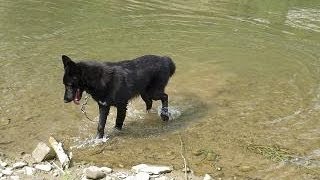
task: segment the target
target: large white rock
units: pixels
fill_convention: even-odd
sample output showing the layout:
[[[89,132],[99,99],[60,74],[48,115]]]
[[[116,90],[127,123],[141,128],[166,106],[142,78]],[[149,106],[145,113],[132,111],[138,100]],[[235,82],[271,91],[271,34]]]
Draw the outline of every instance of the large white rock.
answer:
[[[27,164],[26,162],[17,162],[12,165],[13,169],[17,169],[22,168],[28,165]]]
[[[105,177],[106,175],[101,169],[101,168],[95,166],[91,166],[85,169],[85,171],[86,177],[90,179],[101,179]]]
[[[213,180],[213,179],[209,174],[205,174],[204,179],[202,180]]]
[[[50,164],[38,164],[35,166],[36,167],[34,168],[39,170],[48,172],[51,171],[52,167]]]
[[[143,164],[138,164],[140,165],[133,166],[132,169],[133,170],[137,173],[142,172],[144,172],[150,174],[158,174],[167,173],[172,171],[172,168],[168,166],[159,166]]]
[[[42,162],[43,160],[48,159],[51,155],[52,157],[52,151],[45,143],[41,142],[40,142],[32,153],[32,157],[34,158],[36,162]]]

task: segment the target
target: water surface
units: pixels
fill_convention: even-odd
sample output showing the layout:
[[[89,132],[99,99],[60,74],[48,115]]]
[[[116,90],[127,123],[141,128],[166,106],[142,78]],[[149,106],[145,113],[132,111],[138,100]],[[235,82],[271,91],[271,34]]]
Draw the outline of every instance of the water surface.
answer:
[[[123,132],[117,132],[112,129],[114,123],[115,113],[113,108],[107,124],[107,130],[110,137],[106,143],[92,147],[88,146],[73,149],[76,161],[85,161],[117,167],[120,163],[126,167],[142,162],[173,165],[177,169],[182,169],[183,163],[181,156],[181,139],[189,167],[198,174],[209,173],[213,176],[231,178],[235,176],[245,178],[290,178],[307,179],[319,176],[320,114],[320,81],[319,77],[320,65],[320,2],[315,0],[251,0],[233,0],[193,1],[172,0],[164,2],[157,0],[86,1],[36,0],[0,0],[0,90],[1,94],[0,113],[0,151],[16,156],[23,151],[30,153],[39,141],[46,141],[51,134],[71,147],[84,143],[96,133],[96,123],[89,122],[82,114],[79,106],[63,103],[64,88],[62,84],[63,67],[60,59],[62,54],[66,54],[75,59],[81,60],[90,59],[114,61],[124,59],[129,59],[146,54],[168,55],[176,61],[177,69],[167,88],[172,109],[178,111],[182,115],[167,123],[162,122],[157,114],[157,109],[160,104],[156,103],[152,112],[147,114],[142,100],[136,99],[130,104]],[[88,115],[93,118],[97,116],[97,107],[91,98],[87,107]],[[278,160],[267,154],[282,154]]]

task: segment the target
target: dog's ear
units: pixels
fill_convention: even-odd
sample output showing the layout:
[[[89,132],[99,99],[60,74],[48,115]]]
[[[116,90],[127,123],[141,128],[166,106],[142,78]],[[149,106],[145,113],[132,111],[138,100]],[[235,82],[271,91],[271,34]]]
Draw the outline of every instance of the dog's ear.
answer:
[[[64,69],[65,68],[69,66],[74,66],[75,64],[76,63],[72,61],[68,56],[64,55],[62,55],[62,60],[64,65]]]

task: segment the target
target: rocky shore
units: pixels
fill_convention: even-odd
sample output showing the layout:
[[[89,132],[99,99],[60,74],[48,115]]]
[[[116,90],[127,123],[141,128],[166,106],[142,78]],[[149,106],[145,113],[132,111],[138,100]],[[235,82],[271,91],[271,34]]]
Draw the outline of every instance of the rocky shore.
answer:
[[[75,179],[79,179],[83,180],[90,179],[119,180],[182,180],[186,179],[199,180],[208,180],[213,179],[210,175],[206,174],[201,177],[193,175],[192,170],[188,169],[185,171],[177,170],[170,166],[143,164],[134,165],[131,169],[113,168],[101,166],[97,166],[91,163],[81,162],[72,162],[72,153],[67,154],[63,152],[62,145],[55,141],[56,144],[50,144],[54,147],[48,147],[46,143],[40,142],[31,154],[22,153],[20,157],[15,158],[11,158],[0,152],[0,180],[4,180],[9,179],[13,180],[26,179],[40,179],[38,180],[47,179],[63,179],[67,180]],[[61,158],[62,155],[65,159]]]

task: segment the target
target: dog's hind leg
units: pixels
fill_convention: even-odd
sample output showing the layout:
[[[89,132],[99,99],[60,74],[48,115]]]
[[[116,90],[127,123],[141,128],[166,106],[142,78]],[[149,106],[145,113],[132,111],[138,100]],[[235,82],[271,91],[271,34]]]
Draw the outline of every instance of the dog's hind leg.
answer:
[[[141,98],[142,98],[146,105],[146,111],[149,112],[149,111],[152,107],[152,100],[149,95],[145,94],[141,94]]]
[[[99,121],[97,130],[97,134],[96,138],[100,139],[103,138],[104,134],[104,131],[107,118],[108,114],[109,114],[110,106],[107,106],[99,104]]]
[[[115,127],[116,129],[121,130],[123,125],[124,119],[125,121],[127,107],[127,103],[124,104],[118,105],[117,106],[117,114]]]

